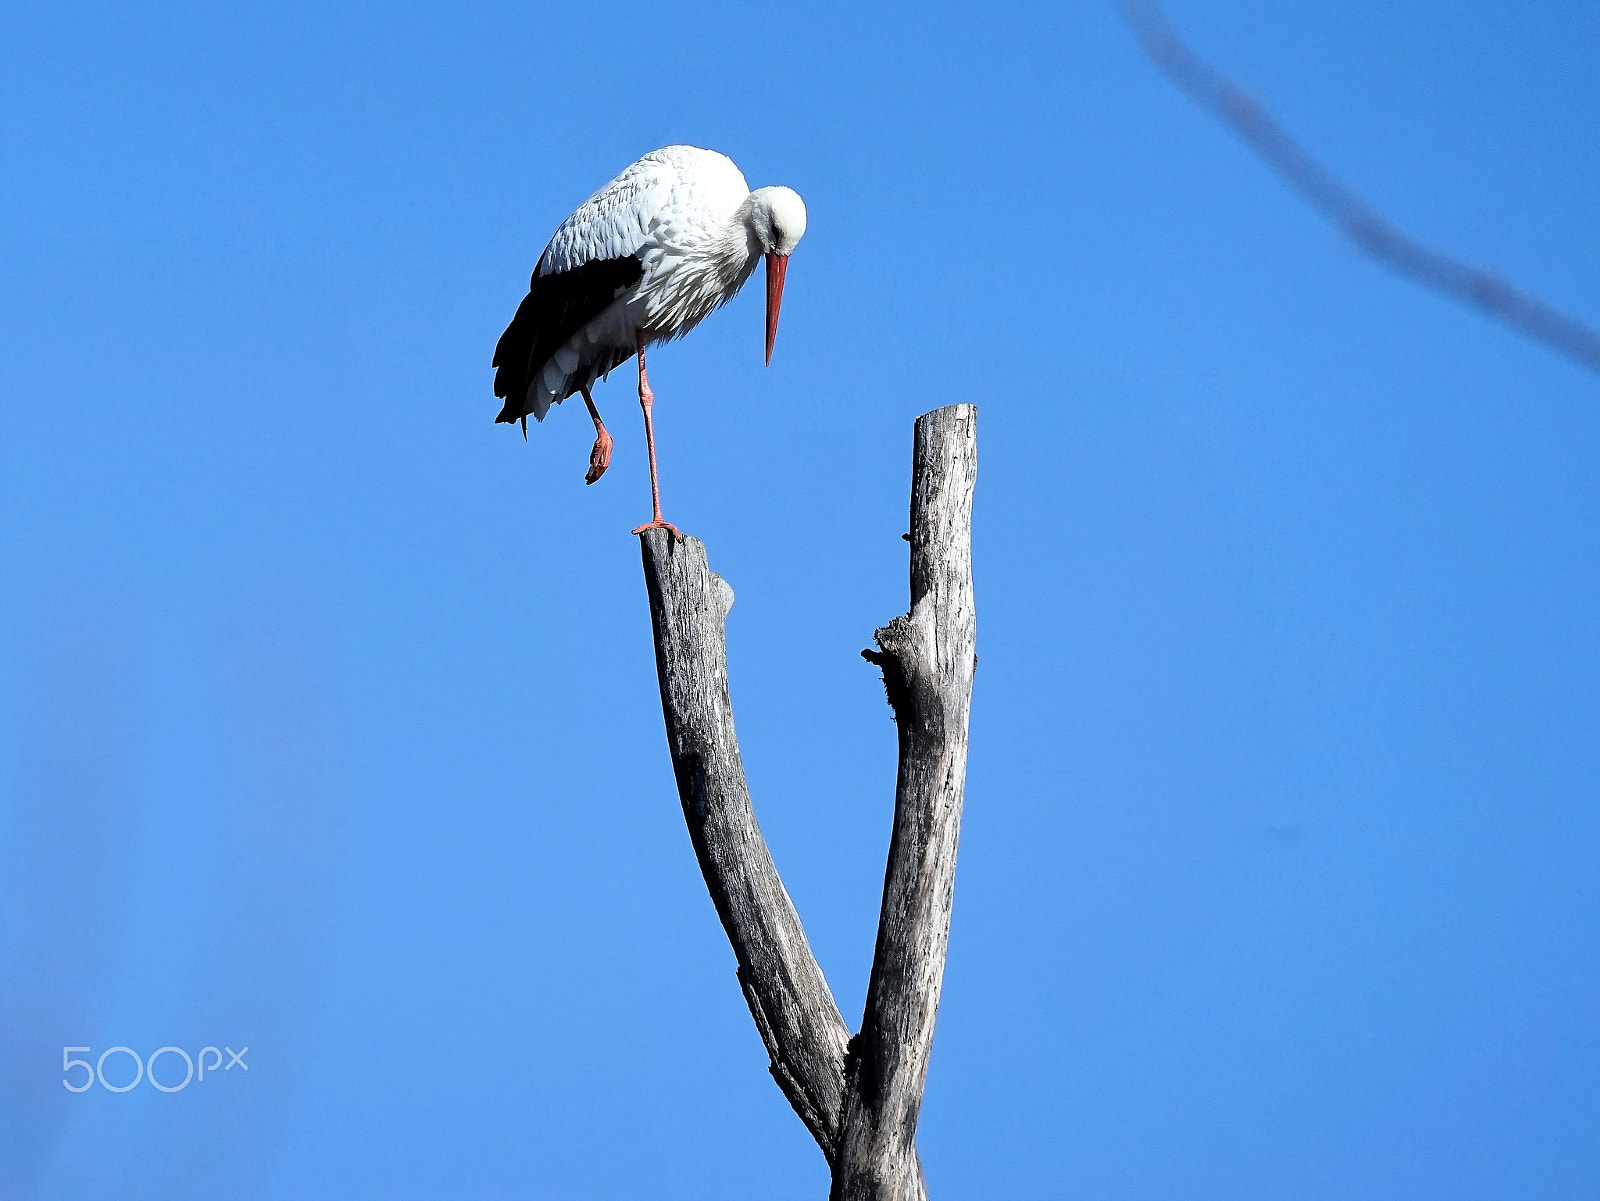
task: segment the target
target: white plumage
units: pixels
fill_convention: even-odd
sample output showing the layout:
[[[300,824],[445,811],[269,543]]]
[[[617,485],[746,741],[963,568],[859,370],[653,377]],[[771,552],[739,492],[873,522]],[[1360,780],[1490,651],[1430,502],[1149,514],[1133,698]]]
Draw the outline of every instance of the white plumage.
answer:
[[[632,355],[640,356],[641,392],[654,472],[649,390],[643,366],[644,346],[681,336],[737,293],[764,254],[768,268],[767,354],[770,359],[787,260],[806,228],[806,211],[798,195],[783,186],[751,191],[738,167],[720,152],[674,145],[643,156],[587,200],[559,226],[535,268],[528,293],[495,350],[495,394],[505,400],[498,421],[543,420],[551,405],[582,391],[598,431],[588,482],[598,479],[609,460],[611,443],[588,392],[593,383]]]

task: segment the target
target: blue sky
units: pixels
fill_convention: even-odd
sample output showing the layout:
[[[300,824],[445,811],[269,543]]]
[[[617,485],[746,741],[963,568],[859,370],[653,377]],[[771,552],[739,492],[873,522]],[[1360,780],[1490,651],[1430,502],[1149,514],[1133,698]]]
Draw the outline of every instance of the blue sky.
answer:
[[[737,589],[729,633],[734,699],[758,814],[844,1013],[858,1022],[875,926],[894,770],[893,724],[860,647],[903,605],[910,421],[956,400],[980,406],[975,546],[981,650],[955,928],[919,1143],[935,1198],[1580,1198],[1600,1190],[1600,688],[1600,378],[1364,260],[1146,64],[1109,3],[1056,5],[552,6],[12,6],[0,26],[0,1193],[26,1198],[822,1197],[823,1162],[773,1084],[676,811],[632,526],[649,516],[642,438],[626,369],[596,393],[619,444],[609,476],[584,488],[590,425],[570,404],[523,440],[494,419],[489,355],[553,226],[634,156],[673,141],[721,148],[758,184],[791,184],[810,208],[771,368],[763,368],[759,288],[652,358],[665,509]],[[1172,20],[1348,182],[1406,229],[1592,320],[1600,319],[1600,15],[1591,4],[1173,3]],[[61,1048],[249,1046],[248,1065],[168,1093],[62,1089]]]

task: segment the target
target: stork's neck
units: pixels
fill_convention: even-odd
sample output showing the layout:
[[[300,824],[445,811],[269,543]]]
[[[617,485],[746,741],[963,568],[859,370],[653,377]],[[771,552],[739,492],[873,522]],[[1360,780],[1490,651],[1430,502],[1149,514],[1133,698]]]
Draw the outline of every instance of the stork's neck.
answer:
[[[736,266],[742,275],[747,275],[760,255],[764,252],[758,225],[757,211],[759,204],[757,193],[752,192],[740,203],[723,231],[721,239],[720,254],[730,265]]]
[[[718,278],[718,290],[727,296],[739,290],[759,262],[763,249],[754,215],[757,202],[753,193],[744,199],[709,245],[712,270]]]

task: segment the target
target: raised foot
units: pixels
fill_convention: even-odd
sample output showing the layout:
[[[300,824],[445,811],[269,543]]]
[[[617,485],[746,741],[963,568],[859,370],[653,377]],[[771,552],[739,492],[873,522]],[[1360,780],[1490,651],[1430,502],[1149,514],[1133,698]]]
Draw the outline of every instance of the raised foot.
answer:
[[[632,531],[633,535],[638,535],[649,529],[660,528],[668,530],[675,538],[682,539],[683,535],[675,526],[663,520],[657,519],[638,527]]]
[[[613,441],[609,433],[602,431],[597,437],[591,452],[590,462],[585,478],[586,485],[591,485],[603,475],[609,466],[613,447]]]

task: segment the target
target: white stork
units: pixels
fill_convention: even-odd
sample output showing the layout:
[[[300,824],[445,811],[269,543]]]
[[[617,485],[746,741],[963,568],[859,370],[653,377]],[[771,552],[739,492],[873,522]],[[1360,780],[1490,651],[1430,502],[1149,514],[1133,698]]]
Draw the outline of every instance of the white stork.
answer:
[[[767,266],[766,359],[770,362],[789,255],[806,229],[806,210],[798,194],[786,187],[764,187],[752,192],[734,162],[720,153],[688,146],[671,146],[645,155],[592,196],[560,225],[535,267],[528,292],[496,347],[494,393],[505,400],[496,422],[521,422],[525,437],[527,414],[542,422],[551,404],[581,392],[597,432],[585,483],[594,483],[607,469],[613,444],[590,394],[595,381],[636,353],[651,478],[653,519],[633,532],[658,527],[679,532],[662,518],[652,426],[653,397],[645,369],[645,347],[683,335],[737,293],[763,255]]]

